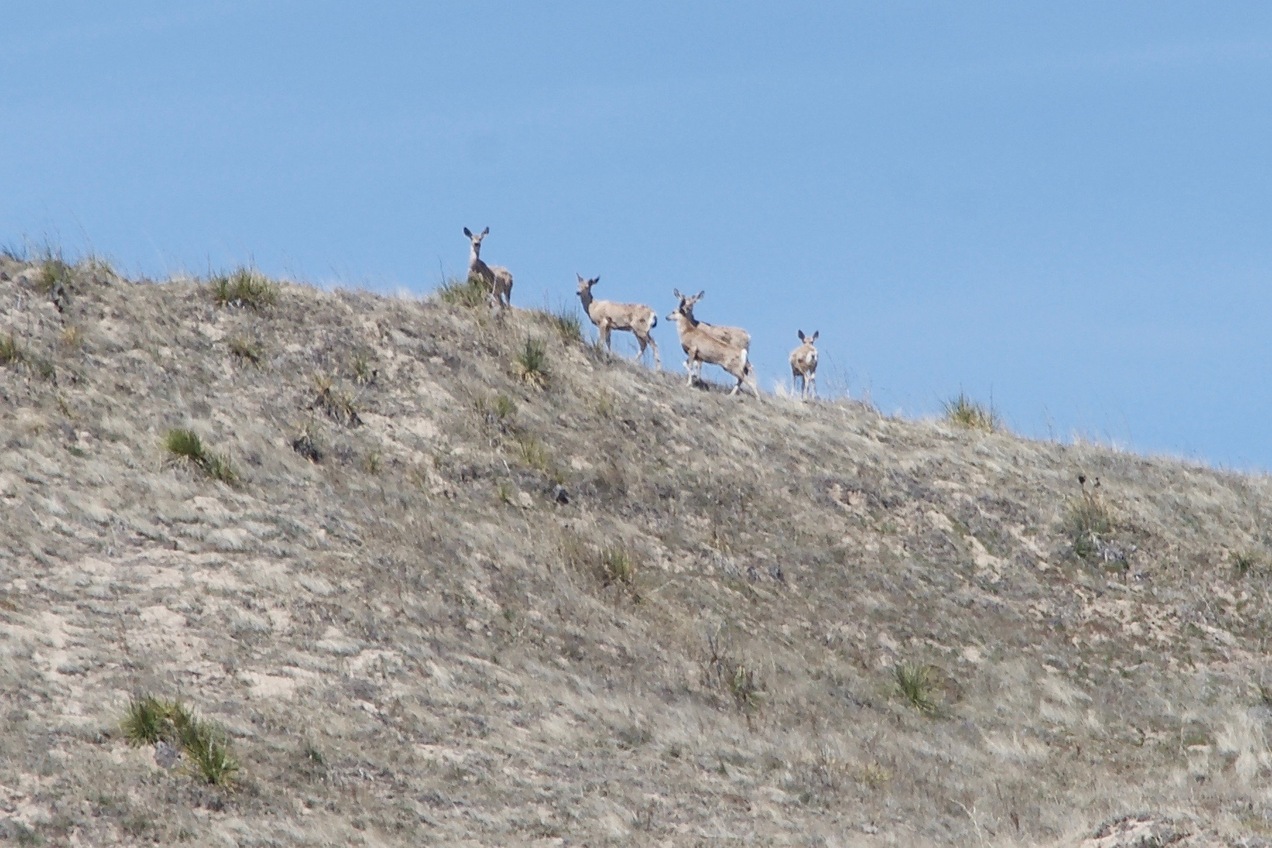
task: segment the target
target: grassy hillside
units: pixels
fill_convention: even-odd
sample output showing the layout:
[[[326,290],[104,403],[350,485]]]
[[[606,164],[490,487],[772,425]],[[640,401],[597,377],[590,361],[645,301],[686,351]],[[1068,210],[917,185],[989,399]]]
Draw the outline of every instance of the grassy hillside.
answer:
[[[32,262],[0,259],[0,705],[0,840],[29,845],[1266,845],[1272,834],[1272,677],[1268,665],[1271,491],[1269,481],[1091,446],[1037,442],[947,422],[894,420],[856,402],[731,397],[596,351],[566,316],[516,309],[496,320],[480,307],[269,282],[246,272],[214,281],[126,282],[99,263]],[[679,365],[674,335],[660,327],[667,366]],[[176,714],[207,730],[196,751]]]

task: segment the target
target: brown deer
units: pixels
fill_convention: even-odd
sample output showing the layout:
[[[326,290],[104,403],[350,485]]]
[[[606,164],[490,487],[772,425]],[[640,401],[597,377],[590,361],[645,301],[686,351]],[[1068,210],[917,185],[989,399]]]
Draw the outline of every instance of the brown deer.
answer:
[[[819,336],[819,331],[815,331],[810,337],[806,337],[803,331],[799,329],[798,336],[802,344],[791,352],[789,359],[792,371],[792,385],[798,384],[802,400],[815,396],[815,374],[818,362],[818,352],[814,345]]]
[[[469,280],[476,276],[489,289],[492,305],[497,309],[510,305],[510,298],[514,279],[508,269],[500,266],[490,266],[480,258],[480,250],[483,238],[490,232],[488,226],[479,234],[475,235],[465,226],[462,233],[469,238],[471,247],[468,272]]]
[[[682,347],[687,356],[686,367],[689,371],[689,385],[693,386],[696,378],[700,379],[702,363],[716,364],[738,380],[730,394],[736,394],[745,383],[754,396],[759,397],[753,367],[749,361],[747,349],[726,343],[693,317],[691,304],[687,306],[682,296],[680,305],[667,318],[676,322]]]
[[[651,332],[657,323],[657,316],[653,309],[639,304],[630,304],[594,299],[592,289],[599,281],[599,277],[587,279],[577,274],[578,280],[578,294],[589,318],[598,329],[600,339],[605,345],[607,350],[612,350],[610,336],[611,330],[630,331],[636,338],[640,346],[637,361],[643,356],[647,347],[651,348],[656,368],[661,369],[659,353]]]

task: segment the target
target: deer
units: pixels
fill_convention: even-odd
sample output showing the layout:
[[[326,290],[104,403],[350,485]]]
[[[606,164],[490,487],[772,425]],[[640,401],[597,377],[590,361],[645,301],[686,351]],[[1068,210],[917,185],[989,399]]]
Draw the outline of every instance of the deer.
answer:
[[[719,326],[699,321],[698,325],[707,332],[718,337],[727,344],[749,351],[750,339],[750,334],[745,330],[739,327]],[[686,310],[689,317],[694,319],[693,308],[705,295],[704,290],[692,297],[681,294],[678,289],[674,289],[674,295],[680,299],[680,308]]]
[[[651,348],[656,368],[662,369],[657,346],[651,334],[652,329],[656,326],[658,318],[654,310],[644,305],[621,303],[594,299],[592,289],[599,281],[599,277],[588,279],[576,273],[578,280],[578,294],[588,317],[598,329],[600,339],[608,350],[612,351],[610,334],[612,330],[629,331],[637,338],[640,349],[636,357],[637,362],[643,357],[647,347]]]
[[[498,309],[510,305],[510,298],[514,279],[508,269],[500,266],[490,266],[480,258],[480,250],[482,241],[489,232],[488,226],[479,234],[475,235],[465,226],[462,233],[469,238],[471,247],[468,272],[469,279],[477,277],[489,288],[492,306]]]
[[[759,395],[752,364],[748,360],[748,353],[746,347],[738,347],[725,342],[704,325],[693,317],[692,304],[686,305],[686,300],[681,296],[681,303],[667,318],[675,321],[682,347],[687,356],[686,367],[689,371],[688,385],[692,387],[696,377],[700,378],[702,363],[716,364],[738,380],[729,395],[736,394],[744,383],[758,399]],[[696,363],[697,375],[693,368]]]
[[[815,396],[815,374],[818,362],[818,352],[814,345],[819,336],[819,331],[815,331],[811,336],[806,337],[802,330],[797,330],[801,345],[791,352],[789,359],[792,371],[792,386],[798,384],[802,400]]]

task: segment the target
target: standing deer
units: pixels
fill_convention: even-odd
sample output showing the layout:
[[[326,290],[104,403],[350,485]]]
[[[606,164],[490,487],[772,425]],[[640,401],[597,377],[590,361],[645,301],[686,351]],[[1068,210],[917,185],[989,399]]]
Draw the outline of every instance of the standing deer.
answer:
[[[810,337],[806,337],[803,331],[799,329],[798,336],[802,344],[791,352],[789,359],[792,371],[792,379],[793,385],[798,384],[802,400],[815,396],[815,374],[818,362],[818,352],[814,345],[819,336],[819,331],[815,331]]]
[[[468,272],[469,278],[477,277],[489,288],[492,305],[497,308],[510,305],[510,298],[514,279],[508,269],[500,266],[490,266],[480,258],[480,250],[482,241],[489,232],[488,226],[479,234],[475,235],[465,226],[462,233],[469,238],[471,247]]]
[[[695,320],[698,326],[731,346],[749,350],[750,334],[745,330],[739,327],[719,326]],[[674,295],[680,299],[680,309],[684,309],[690,318],[694,319],[693,307],[705,296],[705,291],[701,291],[693,297],[689,297],[680,293],[678,289],[674,289]]]
[[[689,371],[689,385],[693,387],[696,375],[700,378],[702,363],[717,364],[738,380],[730,394],[736,394],[745,382],[754,396],[759,397],[753,367],[749,361],[747,349],[726,343],[693,317],[691,305],[686,306],[683,296],[680,305],[667,318],[676,322],[682,347],[688,357],[686,366]]]
[[[631,331],[640,345],[637,361],[643,356],[647,347],[651,348],[656,368],[661,369],[659,353],[651,332],[657,323],[656,312],[645,305],[620,303],[594,299],[591,288],[599,282],[599,277],[587,279],[576,273],[578,280],[578,294],[589,319],[597,326],[600,338],[608,350],[612,350],[610,336],[611,330]]]

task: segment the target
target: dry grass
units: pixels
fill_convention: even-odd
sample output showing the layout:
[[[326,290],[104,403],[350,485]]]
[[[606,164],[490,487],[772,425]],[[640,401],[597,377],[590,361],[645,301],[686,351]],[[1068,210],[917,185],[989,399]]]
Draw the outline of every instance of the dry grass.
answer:
[[[62,344],[63,319],[29,294],[40,265],[0,256],[0,336],[21,346],[21,366],[0,368],[0,497],[6,524],[0,539],[0,691],[7,731],[0,740],[0,834],[35,844],[440,844],[1073,845],[1144,810],[1203,845],[1272,838],[1265,788],[1272,772],[1267,732],[1272,585],[1265,565],[1272,482],[1098,447],[995,438],[951,439],[948,427],[888,418],[858,403],[736,404],[716,390],[687,391],[681,377],[618,366],[565,339],[532,310],[506,309],[499,333],[483,310],[280,283],[267,319],[247,309],[209,308],[207,287],[189,283],[85,285],[75,276],[77,348]],[[224,792],[202,767],[170,773],[157,743],[129,745],[119,723],[135,692],[173,692],[222,724],[204,739],[209,772],[232,775],[236,791]],[[156,462],[156,448],[175,427],[218,439],[250,482],[209,486],[192,445],[177,445],[186,474]],[[553,378],[542,391],[511,367],[525,339],[541,338]],[[256,369],[227,345],[268,320],[268,360]],[[47,361],[57,380],[31,379],[33,359]],[[300,434],[322,455],[315,463],[294,445]]]
[[[1001,418],[993,408],[977,402],[960,392],[953,400],[943,402],[943,407],[947,421],[967,429],[994,432],[1000,430],[1002,426]]]
[[[219,306],[244,307],[259,311],[275,305],[278,299],[280,290],[278,284],[268,279],[254,269],[242,267],[229,273],[216,276],[210,280],[209,287],[213,301]]]

